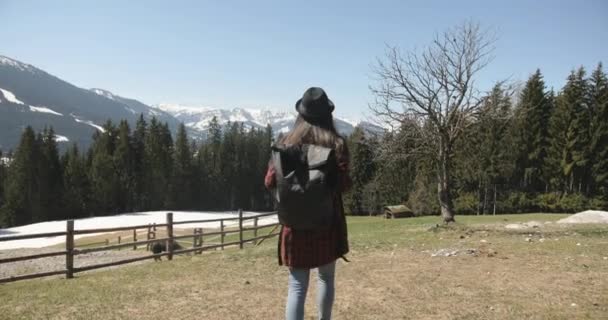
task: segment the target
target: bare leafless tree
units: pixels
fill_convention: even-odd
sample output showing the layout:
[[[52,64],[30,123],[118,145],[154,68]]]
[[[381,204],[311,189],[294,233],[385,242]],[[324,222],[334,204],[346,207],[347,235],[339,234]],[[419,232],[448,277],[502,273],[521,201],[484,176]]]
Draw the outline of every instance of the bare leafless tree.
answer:
[[[387,46],[385,57],[378,59],[372,70],[377,81],[370,87],[376,101],[369,108],[378,119],[392,126],[397,125],[397,129],[407,125],[410,137],[416,139],[416,147],[408,152],[431,154],[435,162],[438,184],[438,197],[443,219],[446,223],[454,221],[454,212],[450,191],[452,184],[450,178],[450,170],[454,144],[478,112],[482,101],[482,94],[476,87],[475,79],[477,75],[492,59],[494,37],[480,28],[479,24],[468,21],[436,36],[430,45],[420,52],[403,52],[397,47]]]

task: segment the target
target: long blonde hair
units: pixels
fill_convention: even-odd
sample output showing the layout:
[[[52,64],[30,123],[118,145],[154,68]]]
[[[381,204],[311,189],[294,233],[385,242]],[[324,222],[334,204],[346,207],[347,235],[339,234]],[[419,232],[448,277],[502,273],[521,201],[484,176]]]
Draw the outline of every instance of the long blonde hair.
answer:
[[[285,145],[308,144],[318,145],[335,149],[337,158],[348,157],[348,150],[344,139],[337,131],[332,117],[313,121],[308,121],[300,115],[298,115],[293,129],[278,142]]]

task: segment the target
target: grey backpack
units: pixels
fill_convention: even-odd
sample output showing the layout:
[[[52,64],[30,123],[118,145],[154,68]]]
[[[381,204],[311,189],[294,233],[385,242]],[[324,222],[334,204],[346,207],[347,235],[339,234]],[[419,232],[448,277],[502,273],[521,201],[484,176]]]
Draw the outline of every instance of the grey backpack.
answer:
[[[278,204],[278,215],[280,223],[291,227],[297,230],[320,230],[329,228],[333,220],[334,210],[334,194],[337,182],[337,164],[334,149],[314,145],[304,144],[287,146],[281,145],[272,145],[272,162],[276,171],[276,187],[274,194]]]

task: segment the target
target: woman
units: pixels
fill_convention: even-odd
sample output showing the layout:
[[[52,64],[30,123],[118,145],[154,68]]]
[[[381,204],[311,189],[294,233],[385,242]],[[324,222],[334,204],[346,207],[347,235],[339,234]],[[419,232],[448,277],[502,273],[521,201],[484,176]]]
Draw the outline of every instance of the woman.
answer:
[[[336,260],[349,252],[346,225],[341,194],[349,188],[351,183],[348,173],[349,155],[345,140],[336,131],[332,115],[334,105],[322,88],[313,87],[308,89],[296,104],[296,109],[299,114],[293,129],[278,142],[285,145],[311,144],[334,148],[338,161],[338,185],[333,195],[334,213],[332,224],[328,229],[320,231],[300,230],[295,230],[287,226],[282,226],[278,246],[278,252],[279,264],[289,267],[289,285],[286,309],[286,320],[292,320],[304,319],[304,307],[311,269],[318,268],[318,293],[317,302],[319,313],[319,318],[325,320],[331,318],[332,307],[334,299],[334,277]],[[276,181],[274,167],[270,164],[266,175],[265,184],[267,188],[274,188]]]

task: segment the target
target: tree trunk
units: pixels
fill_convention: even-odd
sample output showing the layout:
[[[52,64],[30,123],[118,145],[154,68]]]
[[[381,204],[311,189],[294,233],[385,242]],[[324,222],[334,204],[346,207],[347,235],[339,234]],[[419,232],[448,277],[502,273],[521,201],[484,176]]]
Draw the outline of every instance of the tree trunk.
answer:
[[[438,195],[442,218],[443,218],[444,223],[456,222],[454,218],[455,214],[453,209],[453,205],[450,192],[451,185],[450,176],[450,162],[449,147],[447,147],[445,143],[441,143],[440,150],[438,168]]]
[[[479,215],[481,214],[482,206],[482,202],[481,191],[482,185],[481,178],[479,179],[478,194],[478,202],[477,215]]]
[[[494,193],[493,210],[493,215],[496,215],[496,203],[497,191],[496,184],[494,184]]]
[[[487,184],[485,184],[484,187],[484,194],[483,207],[482,214],[485,215],[486,215],[488,204],[488,191]]]

